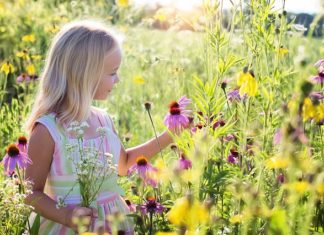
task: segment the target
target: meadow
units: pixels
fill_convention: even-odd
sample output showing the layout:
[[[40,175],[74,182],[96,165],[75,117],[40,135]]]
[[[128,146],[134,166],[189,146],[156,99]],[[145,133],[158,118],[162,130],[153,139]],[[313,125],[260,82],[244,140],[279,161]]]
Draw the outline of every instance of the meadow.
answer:
[[[247,5],[238,4],[229,12],[222,9],[223,1],[205,1],[200,14],[192,14],[192,18],[182,15],[171,15],[167,9],[150,12],[133,8],[127,0],[114,1],[94,0],[78,1],[48,0],[36,1],[28,0],[0,1],[0,139],[1,157],[5,157],[9,145],[16,142],[19,137],[26,136],[23,126],[31,110],[49,45],[52,38],[62,25],[72,20],[89,18],[102,19],[108,24],[122,42],[123,59],[120,71],[120,81],[106,101],[93,104],[107,110],[125,147],[132,147],[155,136],[154,128],[159,133],[165,130],[164,117],[169,111],[169,102],[178,100],[184,95],[191,99],[192,127],[175,136],[175,144],[156,156],[151,163],[158,171],[149,176],[157,182],[153,187],[136,174],[118,179],[133,210],[131,217],[135,220],[135,234],[324,234],[324,106],[324,38],[311,38],[311,32],[304,37],[304,28],[287,20],[285,9],[273,10],[272,1],[260,0],[250,0]],[[21,234],[28,229],[30,234],[37,234],[37,226],[29,230],[26,222],[31,209],[23,203],[27,187],[21,178],[9,177],[3,172],[0,179],[0,234]],[[116,226],[121,218],[114,214],[111,219]],[[180,21],[189,27],[176,27]]]

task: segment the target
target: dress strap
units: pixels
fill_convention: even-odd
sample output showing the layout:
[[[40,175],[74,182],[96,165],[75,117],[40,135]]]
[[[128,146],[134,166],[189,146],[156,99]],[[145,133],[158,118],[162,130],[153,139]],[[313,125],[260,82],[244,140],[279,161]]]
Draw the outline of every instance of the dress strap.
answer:
[[[48,130],[51,136],[55,143],[57,143],[60,141],[61,137],[60,133],[59,133],[56,121],[56,119],[55,115],[51,113],[43,116],[37,119],[35,123],[40,123],[45,126]]]

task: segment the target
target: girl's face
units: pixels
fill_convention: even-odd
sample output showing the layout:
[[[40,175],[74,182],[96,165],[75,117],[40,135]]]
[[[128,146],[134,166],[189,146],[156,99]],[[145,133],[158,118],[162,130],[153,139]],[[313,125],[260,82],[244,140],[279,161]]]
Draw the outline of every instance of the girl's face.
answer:
[[[94,97],[94,99],[98,100],[102,100],[106,99],[109,94],[112,90],[114,86],[114,84],[119,82],[119,77],[117,73],[119,67],[121,63],[121,51],[119,47],[115,48],[114,48],[112,52],[104,58],[104,64],[103,73],[100,79],[98,87]]]

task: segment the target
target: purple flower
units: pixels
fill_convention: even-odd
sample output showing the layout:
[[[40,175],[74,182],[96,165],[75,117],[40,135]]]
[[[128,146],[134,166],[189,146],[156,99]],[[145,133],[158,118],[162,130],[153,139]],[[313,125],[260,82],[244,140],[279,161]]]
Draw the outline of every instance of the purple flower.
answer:
[[[317,83],[321,83],[320,84],[324,83],[324,69],[323,69],[319,71],[317,76],[310,78]]]
[[[319,67],[324,66],[324,59],[322,59],[318,61],[314,64],[314,66]]]
[[[320,100],[324,99],[324,96],[320,93],[322,92],[311,92],[310,95],[309,95],[312,100],[320,101]]]
[[[132,175],[136,170],[137,172],[140,177],[144,182],[145,183],[152,185],[154,187],[156,187],[157,184],[155,180],[150,177],[150,173],[155,172],[157,172],[157,169],[150,164],[144,156],[141,156],[137,158],[136,162],[133,166],[129,168],[128,173],[128,175]]]
[[[235,137],[233,134],[228,134],[224,139],[225,142],[228,142],[236,138]]]
[[[221,127],[225,125],[225,121],[222,119],[221,119],[217,121],[213,124],[213,128],[215,131],[216,128],[220,126]]]
[[[157,213],[161,214],[165,209],[166,208],[159,203],[158,203],[154,197],[149,197],[146,202],[146,203],[140,206],[141,213],[144,214],[150,213],[151,214]]]
[[[180,129],[188,127],[190,121],[189,120],[188,115],[192,114],[191,113],[191,110],[187,110],[186,107],[192,101],[185,96],[182,96],[178,102],[174,101],[170,103],[169,108],[169,114],[167,114],[164,120],[164,124],[171,130],[180,130]]]
[[[126,199],[125,201],[131,213],[132,212],[136,212],[136,205],[131,203],[130,200]]]
[[[239,155],[237,151],[235,149],[231,149],[230,151],[230,155],[229,155],[227,160],[229,163],[236,164],[238,163],[238,159]]]
[[[20,136],[18,139],[17,147],[19,148],[19,151],[27,154],[28,145],[27,144],[27,138],[24,136]]]
[[[22,169],[26,169],[27,166],[33,162],[31,160],[26,153],[20,152],[18,146],[14,144],[10,144],[7,148],[7,153],[3,159],[1,163],[4,165],[4,169],[7,175],[10,175],[15,171],[16,167],[17,166]]]
[[[186,158],[184,154],[181,154],[180,158],[178,162],[178,168],[181,170],[186,170],[192,167],[192,162],[188,159]]]
[[[239,89],[235,89],[227,93],[227,97],[230,102],[236,101],[240,101],[241,99],[241,97],[239,93]]]
[[[22,73],[21,75],[16,78],[16,81],[19,83],[25,82],[24,81],[28,82],[32,79],[25,73]]]
[[[282,173],[280,173],[277,177],[277,182],[283,184],[285,180],[284,174]]]
[[[282,131],[281,129],[278,129],[274,135],[273,140],[273,145],[277,145],[281,142],[282,138],[282,134],[283,136]]]

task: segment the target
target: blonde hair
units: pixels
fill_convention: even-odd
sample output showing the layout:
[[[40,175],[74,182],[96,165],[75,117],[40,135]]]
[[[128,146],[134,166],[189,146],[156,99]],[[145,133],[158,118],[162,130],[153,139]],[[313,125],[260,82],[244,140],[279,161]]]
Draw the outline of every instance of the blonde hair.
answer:
[[[113,49],[118,47],[117,41],[105,25],[97,21],[82,20],[70,23],[64,26],[54,38],[46,58],[44,70],[41,76],[40,87],[30,116],[25,126],[27,132],[31,132],[37,119],[46,114],[54,112],[61,123],[68,123],[74,120],[86,120],[90,113],[91,103],[97,90],[103,67],[104,57],[108,55]]]

